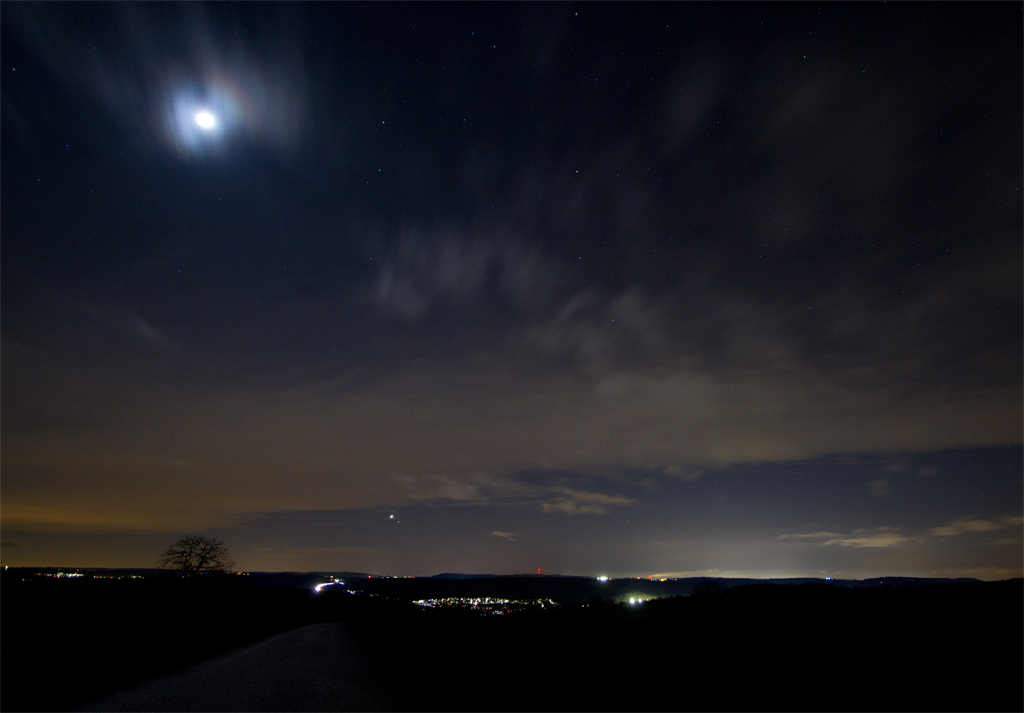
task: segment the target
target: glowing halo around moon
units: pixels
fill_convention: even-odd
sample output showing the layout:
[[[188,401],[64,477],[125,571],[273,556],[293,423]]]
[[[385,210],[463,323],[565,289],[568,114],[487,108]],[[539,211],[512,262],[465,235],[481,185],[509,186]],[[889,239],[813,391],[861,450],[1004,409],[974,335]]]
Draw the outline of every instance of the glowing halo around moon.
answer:
[[[201,129],[210,130],[216,126],[216,117],[208,111],[202,110],[195,114],[195,122]]]
[[[256,141],[276,151],[288,151],[295,145],[302,131],[303,101],[301,95],[295,93],[282,80],[269,81],[257,68],[247,72],[238,67],[232,72],[211,66],[191,81],[175,81],[176,86],[167,86],[159,98],[155,106],[163,137],[177,160],[197,160],[226,156],[230,147],[241,148]]]
[[[223,155],[230,141],[238,135],[240,129],[252,126],[252,118],[242,110],[243,104],[238,97],[239,93],[221,84],[211,82],[207,87],[183,87],[167,94],[162,110],[166,138],[178,156],[183,159],[210,157]]]

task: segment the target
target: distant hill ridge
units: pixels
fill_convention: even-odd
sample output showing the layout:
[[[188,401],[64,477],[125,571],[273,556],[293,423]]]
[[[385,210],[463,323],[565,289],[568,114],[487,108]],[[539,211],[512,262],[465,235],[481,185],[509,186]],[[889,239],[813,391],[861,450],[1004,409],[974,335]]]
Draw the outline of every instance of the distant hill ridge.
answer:
[[[506,574],[445,572],[432,575],[416,576],[383,575],[364,572],[338,571],[276,571],[252,571],[237,573],[242,575],[271,578],[332,578],[356,580],[367,579],[426,579],[449,580],[502,579],[576,579],[585,581],[632,582],[660,582],[663,580],[643,577],[612,577],[602,580],[592,576],[551,573],[528,573]],[[721,583],[724,588],[749,584],[797,584],[828,583],[838,586],[866,587],[889,586],[895,587],[984,581],[976,578],[933,578],[898,576],[858,579],[839,579],[819,577],[759,578],[703,577],[665,578],[666,582],[687,582],[716,581]],[[10,572],[53,574],[60,572],[77,572],[86,575],[117,575],[166,576],[173,573],[166,570],[149,568],[44,567],[11,567]]]

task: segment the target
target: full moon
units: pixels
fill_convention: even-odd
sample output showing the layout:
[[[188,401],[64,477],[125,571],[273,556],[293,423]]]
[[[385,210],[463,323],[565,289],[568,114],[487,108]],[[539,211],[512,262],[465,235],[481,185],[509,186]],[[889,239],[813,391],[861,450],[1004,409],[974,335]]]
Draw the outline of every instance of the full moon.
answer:
[[[202,129],[212,129],[216,123],[216,119],[212,114],[207,111],[200,111],[195,116],[195,121]]]

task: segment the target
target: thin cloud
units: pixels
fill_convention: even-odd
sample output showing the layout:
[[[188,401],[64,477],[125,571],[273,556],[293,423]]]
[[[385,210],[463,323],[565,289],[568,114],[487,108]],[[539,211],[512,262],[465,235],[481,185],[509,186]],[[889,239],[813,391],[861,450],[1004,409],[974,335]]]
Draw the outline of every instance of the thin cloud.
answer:
[[[855,530],[849,535],[825,531],[809,533],[794,533],[781,535],[776,539],[821,540],[815,544],[823,546],[833,546],[863,548],[884,548],[900,545],[911,540],[912,538],[901,535],[892,528],[884,526],[872,529],[863,528]]]
[[[700,469],[678,465],[671,465],[664,468],[662,472],[676,479],[686,482],[692,482],[700,478],[704,471]]]
[[[607,514],[611,506],[618,505],[632,505],[634,500],[624,496],[610,495],[582,491],[564,487],[550,488],[550,492],[562,495],[552,502],[541,502],[541,509],[545,512],[563,512],[568,515],[585,513],[600,514]]]
[[[540,306],[548,301],[561,282],[554,258],[512,236],[470,238],[458,229],[436,235],[409,228],[384,255],[370,293],[370,300],[384,313],[410,321],[423,317],[433,308],[476,308],[487,291],[494,289],[494,296],[520,310]]]
[[[953,522],[948,525],[933,528],[929,531],[932,535],[945,537],[952,536],[956,536],[969,533],[982,533],[1002,529],[1003,525],[989,520],[977,519],[969,519],[965,518]]]
[[[130,323],[130,328],[135,334],[155,347],[163,348],[171,344],[170,339],[154,327],[140,316],[135,316]]]
[[[820,543],[825,546],[838,545],[844,547],[858,547],[883,548],[897,546],[907,542],[911,539],[898,534],[886,528],[881,528],[877,532],[858,534],[852,537],[833,538]]]
[[[491,537],[497,537],[509,541],[515,541],[520,535],[520,533],[508,532],[496,530],[491,533]]]
[[[635,500],[625,496],[580,490],[562,486],[548,486],[528,483],[512,478],[498,477],[485,473],[465,478],[451,477],[447,475],[429,475],[417,477],[406,475],[393,475],[392,480],[403,485],[410,499],[428,504],[475,505],[490,505],[513,502],[538,504],[543,512],[560,512],[571,515],[588,513],[601,515],[606,514],[614,507],[633,505]],[[496,531],[491,535],[499,537],[517,536],[517,534]]]
[[[409,498],[419,501],[444,500],[462,502],[484,501],[488,499],[488,494],[484,492],[484,487],[495,484],[492,480],[482,475],[469,479],[456,479],[443,474],[439,475],[429,474],[418,477],[403,475],[394,475],[391,479],[406,487]]]
[[[799,539],[813,539],[832,538],[843,537],[839,533],[829,532],[821,531],[823,532],[785,534],[779,535],[777,539],[786,539],[790,538]]]

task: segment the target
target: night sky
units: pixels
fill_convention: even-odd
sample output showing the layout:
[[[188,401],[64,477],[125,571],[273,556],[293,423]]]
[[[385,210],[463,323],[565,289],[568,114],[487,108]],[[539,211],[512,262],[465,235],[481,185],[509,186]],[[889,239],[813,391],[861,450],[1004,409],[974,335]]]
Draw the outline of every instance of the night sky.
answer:
[[[428,575],[444,571],[628,576],[1022,576],[1022,372],[1022,182],[1024,78],[1021,3],[729,4],[76,4],[4,2],[2,9],[2,323],[2,562],[14,566],[154,566],[163,549],[186,530],[224,538],[240,569]]]

